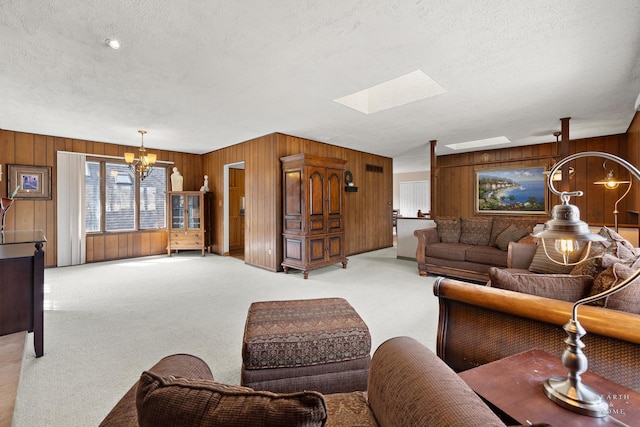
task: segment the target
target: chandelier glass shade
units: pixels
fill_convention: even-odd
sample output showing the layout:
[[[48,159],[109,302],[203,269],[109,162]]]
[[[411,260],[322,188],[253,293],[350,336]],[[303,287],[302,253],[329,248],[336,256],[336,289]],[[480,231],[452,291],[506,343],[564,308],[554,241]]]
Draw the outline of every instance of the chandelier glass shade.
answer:
[[[144,145],[144,136],[147,132],[142,129],[137,132],[141,134],[141,145],[138,151],[138,158],[135,158],[135,154],[132,152],[125,152],[124,155],[125,162],[129,165],[130,170],[133,175],[138,174],[141,180],[143,180],[150,175],[152,171],[152,167],[156,162],[157,154],[148,153]]]

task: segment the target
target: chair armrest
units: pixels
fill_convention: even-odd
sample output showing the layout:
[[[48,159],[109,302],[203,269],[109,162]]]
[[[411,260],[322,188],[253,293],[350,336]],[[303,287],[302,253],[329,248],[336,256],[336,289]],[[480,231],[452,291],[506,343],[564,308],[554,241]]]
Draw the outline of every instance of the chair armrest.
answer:
[[[187,354],[176,354],[165,357],[148,370],[158,375],[172,375],[186,378],[212,380],[214,379],[210,369],[206,363],[201,359],[195,356]],[[100,427],[138,427],[138,422],[136,400],[136,396],[138,381],[126,392],[126,393],[107,415],[100,425]]]
[[[538,246],[536,244],[524,243],[510,242],[508,246],[507,263],[507,268],[528,269],[532,261]]]
[[[368,401],[378,423],[382,427],[398,426],[401,419],[401,425],[409,427],[418,426],[465,425],[490,426],[504,425],[500,420],[463,380],[430,350],[413,338],[405,337],[395,337],[384,342],[375,352],[371,363],[368,386]],[[451,409],[451,404],[455,404],[455,410]],[[455,397],[455,403],[450,399]]]

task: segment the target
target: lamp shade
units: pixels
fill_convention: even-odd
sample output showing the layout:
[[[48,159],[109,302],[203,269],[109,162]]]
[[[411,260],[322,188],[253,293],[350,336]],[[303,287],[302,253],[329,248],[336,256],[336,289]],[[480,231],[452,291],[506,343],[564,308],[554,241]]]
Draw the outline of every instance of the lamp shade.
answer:
[[[134,159],[134,153],[130,152],[126,152],[125,154],[124,152],[124,156],[126,163],[133,163]]]
[[[544,239],[559,239],[585,241],[605,241],[606,239],[598,234],[591,232],[587,223],[580,220],[580,213],[578,208],[574,205],[569,204],[566,200],[560,205],[554,206],[551,214],[552,218],[544,224],[543,230],[533,233],[532,236]]]

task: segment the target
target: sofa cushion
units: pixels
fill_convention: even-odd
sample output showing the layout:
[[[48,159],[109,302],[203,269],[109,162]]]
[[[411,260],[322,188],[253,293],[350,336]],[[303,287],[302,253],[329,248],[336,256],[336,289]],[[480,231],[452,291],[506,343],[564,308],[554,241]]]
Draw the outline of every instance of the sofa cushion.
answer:
[[[465,244],[484,246],[488,245],[490,240],[492,224],[492,218],[471,218],[461,217],[461,228],[459,242]]]
[[[438,235],[441,242],[446,243],[458,243],[459,241],[461,230],[461,223],[459,217],[435,217],[434,220],[437,226]]]
[[[497,288],[503,289],[549,298],[572,302],[574,302],[586,296],[593,283],[593,277],[586,275],[580,276],[568,274],[545,274],[543,275],[531,273],[516,273],[506,270],[493,267],[489,269],[490,286]]]
[[[324,426],[327,416],[327,412],[324,398],[320,393],[311,391],[287,394],[278,394],[265,391],[255,391],[246,387],[226,385],[210,380],[188,379],[170,376],[159,376],[150,372],[143,372],[140,378],[136,398],[139,425],[143,427],[150,426],[157,427],[168,426],[197,425],[202,427],[215,426],[283,426]]]
[[[435,243],[437,244],[428,245],[426,248],[425,253],[427,257],[438,258],[448,260],[465,261],[465,253],[467,249],[473,247],[470,245],[465,245],[457,243]]]
[[[531,233],[525,229],[519,228],[513,224],[512,224],[503,231],[496,237],[494,245],[503,251],[507,251],[509,243],[516,242],[526,235]]]
[[[536,252],[529,267],[529,271],[536,273],[547,274],[570,274],[574,267],[574,265],[565,265],[554,262],[548,258],[543,245],[542,240],[538,245]],[[562,256],[555,251],[554,246],[555,242],[551,239],[546,239],[546,248],[549,255],[555,260],[562,263]],[[580,260],[582,255],[581,250],[569,257],[569,263],[573,264]]]
[[[369,427],[378,427],[376,419],[368,404],[366,396],[363,392],[351,392],[349,393],[333,393],[324,395],[326,403],[328,416],[327,419],[326,427],[341,427],[346,426]]]
[[[632,283],[628,285],[623,289],[607,297],[604,306],[607,308],[636,314],[640,314],[640,278],[635,278]],[[622,264],[614,264],[613,268],[613,272],[616,279],[615,284],[618,284],[630,277],[638,270],[635,268],[631,268]]]
[[[498,235],[502,233],[507,228],[512,225],[521,230],[526,231],[526,233],[531,233],[536,225],[538,221],[533,220],[518,218],[503,217],[495,216],[493,220],[489,245],[494,247]]]
[[[465,250],[465,260],[471,262],[479,263],[502,267],[507,267],[507,261],[508,253],[495,247],[487,246],[471,246]]]

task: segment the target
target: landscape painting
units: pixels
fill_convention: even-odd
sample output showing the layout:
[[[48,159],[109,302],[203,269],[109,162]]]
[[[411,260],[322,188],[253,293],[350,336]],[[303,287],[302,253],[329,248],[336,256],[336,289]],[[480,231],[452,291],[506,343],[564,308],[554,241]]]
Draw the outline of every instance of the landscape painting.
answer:
[[[545,173],[546,167],[541,166],[537,167],[523,167],[492,169],[477,169],[475,175],[475,213],[480,214],[538,215],[547,214],[548,193],[547,186],[547,177]]]

